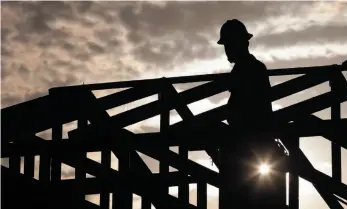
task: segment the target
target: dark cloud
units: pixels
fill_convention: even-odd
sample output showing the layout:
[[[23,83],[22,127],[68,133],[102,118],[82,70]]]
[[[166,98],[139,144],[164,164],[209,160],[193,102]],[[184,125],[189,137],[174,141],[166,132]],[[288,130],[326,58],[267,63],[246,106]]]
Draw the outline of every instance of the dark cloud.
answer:
[[[91,9],[93,4],[94,4],[94,2],[88,1],[81,1],[79,2],[73,2],[75,6],[79,13],[83,14],[90,10]]]
[[[8,93],[3,93],[1,94],[1,98],[2,108],[5,108],[7,104],[13,104],[13,105],[21,101],[23,101],[23,99],[17,96],[16,96],[14,92],[6,92]]]
[[[1,100],[2,104],[5,104],[1,107],[4,108],[6,107],[6,104],[14,104],[24,102],[26,101],[35,99],[48,94],[49,93],[45,91],[47,90],[36,91],[32,91],[29,90],[25,91],[24,91],[19,95],[14,92],[8,91],[10,92],[3,93],[2,91]]]
[[[227,19],[237,18],[244,21],[250,32],[256,35],[251,43],[252,50],[270,68],[280,68],[341,63],[346,55],[341,49],[335,49],[331,43],[347,44],[344,36],[347,26],[342,20],[347,7],[345,3],[339,2],[321,3],[309,2],[145,2],[5,2],[2,6],[2,47],[2,105],[7,106],[29,98],[25,92],[36,92],[41,96],[45,90],[54,86],[79,84],[83,82],[99,82],[136,79],[144,77],[162,76],[168,73],[173,74],[171,69],[176,68],[175,76],[184,73],[180,67],[193,61],[207,60],[222,57],[223,49],[214,44],[218,37],[220,25]],[[297,53],[308,43],[315,45],[314,53],[308,50],[306,55]],[[213,97],[210,101],[217,105],[225,96]],[[230,71],[216,66],[211,72]],[[290,46],[299,46],[293,51],[289,51]]]
[[[301,31],[296,31],[293,29],[286,32],[285,33],[273,34],[265,36],[256,37],[251,41],[257,45],[265,45],[268,47],[273,47],[284,46],[289,47],[295,44],[301,43],[312,42],[316,42],[322,44],[328,43],[331,41],[346,41],[347,27],[343,26],[327,25],[322,26],[310,26],[307,30]]]
[[[135,5],[129,5],[126,9],[122,11],[121,19],[125,22],[127,26],[133,30],[143,30],[151,36],[161,36],[179,31],[185,33],[185,35],[192,35],[199,31],[211,29],[211,26],[215,26],[221,24],[227,19],[238,17],[245,20],[252,20],[263,16],[263,9],[270,4],[262,2],[247,3],[239,2],[167,2],[166,6],[159,6],[151,4],[141,4],[139,11]]]
[[[10,31],[11,33],[10,29],[4,28],[1,30],[1,40],[2,42],[6,41],[9,37]]]
[[[148,4],[141,4],[140,9],[135,4],[126,6],[120,13],[120,18],[129,30],[128,39],[136,44],[145,43],[140,46],[136,45],[135,53],[141,59],[146,62],[153,62],[159,64],[185,62],[188,60],[212,58],[219,54],[208,44],[211,38],[202,33],[210,33],[215,34],[216,30],[212,27],[220,24],[228,18],[227,16],[233,13],[242,15],[247,10],[248,6],[235,2],[201,2],[197,3],[185,2],[168,2],[164,7]],[[168,34],[170,38],[160,41],[150,41],[154,38],[167,36]],[[251,9],[254,9],[253,5],[250,5]],[[173,41],[175,44],[168,44]],[[153,52],[154,47],[157,51]]]
[[[49,25],[49,23],[57,19],[63,18],[66,19],[71,19],[72,15],[71,8],[67,2],[7,2],[3,6],[2,10],[6,10],[12,12],[18,11],[18,14],[13,15],[22,15],[23,18],[25,18],[25,21],[21,21],[15,25],[18,32],[16,39],[24,42],[28,40],[30,36],[35,35],[39,35],[41,36],[47,33],[53,34],[57,37],[62,35],[61,31],[54,31]],[[6,15],[4,20],[6,22]]]
[[[104,48],[102,46],[95,43],[89,43],[88,46],[90,50],[90,51],[94,51],[96,53],[102,53],[104,52]]]
[[[132,4],[132,5],[125,6],[119,14],[120,19],[125,25],[127,27],[132,30],[136,30],[139,29],[139,21],[141,21],[141,19],[137,18],[135,14],[135,11],[137,7],[136,4]]]
[[[318,66],[330,65],[337,64],[341,65],[343,61],[347,59],[347,56],[343,56],[335,55],[337,56],[329,57],[317,57],[317,59],[307,58],[300,58],[295,60],[295,62],[294,62],[290,60],[282,60],[278,59],[272,62],[265,62],[268,69],[272,69],[289,68],[303,67]]]

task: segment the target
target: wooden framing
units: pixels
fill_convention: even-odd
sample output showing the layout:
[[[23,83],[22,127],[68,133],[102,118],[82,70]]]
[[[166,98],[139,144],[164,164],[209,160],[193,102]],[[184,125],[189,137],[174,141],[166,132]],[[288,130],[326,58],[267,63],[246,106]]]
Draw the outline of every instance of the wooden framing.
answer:
[[[219,187],[221,183],[218,173],[188,159],[188,151],[204,150],[219,168],[219,148],[235,137],[233,128],[221,122],[226,119],[226,107],[222,106],[194,116],[187,105],[193,102],[209,97],[227,90],[228,74],[206,75],[156,79],[52,88],[48,95],[28,102],[1,109],[2,125],[1,158],[9,157],[9,168],[1,168],[12,175],[6,175],[7,181],[12,182],[19,177],[21,182],[30,182],[34,190],[50,191],[53,196],[59,196],[61,191],[69,191],[67,198],[74,207],[85,208],[96,208],[85,203],[84,199],[86,194],[100,194],[100,209],[114,208],[132,209],[132,193],[142,196],[142,209],[150,209],[152,204],[158,209],[196,208],[207,209],[207,184]],[[290,152],[288,159],[289,164],[290,188],[289,209],[298,209],[298,178],[302,177],[313,184],[330,208],[342,208],[336,195],[347,200],[347,186],[341,183],[341,147],[347,148],[347,142],[343,140],[347,135],[347,119],[341,119],[340,103],[347,101],[347,83],[341,72],[347,70],[338,65],[269,70],[269,76],[305,74],[299,77],[272,87],[272,97],[274,101],[327,81],[331,84],[331,91],[291,106],[276,111],[274,115],[278,123],[262,133],[281,139]],[[332,178],[314,169],[299,147],[299,138],[306,136],[323,136],[332,141]],[[160,131],[156,133],[147,133],[135,134],[124,129],[125,127],[160,114]],[[110,117],[106,110],[152,95],[158,95],[158,100]],[[160,161],[160,174],[153,174],[144,162],[138,152],[145,154]],[[75,168],[75,180],[61,180],[61,162]],[[179,93],[174,89],[173,84],[194,82],[209,81],[205,84]],[[91,91],[125,87],[130,88],[101,98],[95,97]],[[62,139],[63,124],[78,120],[78,128],[68,133],[70,139]],[[310,114],[331,106],[331,120],[322,120]],[[197,207],[189,203],[189,186],[192,182],[197,184]],[[101,164],[88,159],[86,153],[96,151],[101,151]],[[176,110],[183,120],[170,126],[170,110]],[[39,180],[34,180],[34,159],[36,155],[40,155]],[[52,128],[52,140],[44,140],[34,134]],[[111,153],[118,157],[119,165],[118,171],[111,169]],[[168,195],[169,186],[178,186],[178,198]],[[11,204],[15,204],[16,197],[10,197],[4,208],[10,208]],[[20,174],[20,157],[24,157],[24,175]],[[169,146],[179,146],[179,154],[169,151]],[[61,204],[57,198],[48,203],[52,206]],[[169,166],[177,168],[177,172],[169,172]],[[86,173],[93,174],[95,178],[86,178]],[[217,132],[226,137],[214,138]]]

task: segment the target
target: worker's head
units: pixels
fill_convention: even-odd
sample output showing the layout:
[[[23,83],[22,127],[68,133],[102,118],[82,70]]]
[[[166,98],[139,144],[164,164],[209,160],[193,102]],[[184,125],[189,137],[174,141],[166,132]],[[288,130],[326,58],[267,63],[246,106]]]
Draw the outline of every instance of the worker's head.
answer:
[[[225,51],[229,61],[231,62],[235,62],[235,59],[240,55],[248,52],[249,41],[252,37],[253,35],[249,33],[248,32],[244,24],[238,20],[237,19],[233,19],[231,20],[227,20],[222,26],[220,32],[220,38],[218,42],[217,43],[221,45],[224,45]]]

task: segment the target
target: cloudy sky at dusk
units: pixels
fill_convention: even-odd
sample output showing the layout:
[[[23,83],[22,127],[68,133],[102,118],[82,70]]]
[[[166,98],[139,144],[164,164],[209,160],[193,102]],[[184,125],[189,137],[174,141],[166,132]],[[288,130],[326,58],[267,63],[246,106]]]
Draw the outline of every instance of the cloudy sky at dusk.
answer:
[[[340,64],[347,59],[347,2],[320,2],[315,2],[2,2],[1,7],[1,104],[3,108],[48,94],[49,88],[58,86],[150,78],[225,72],[230,71],[231,67],[224,55],[224,49],[216,44],[219,37],[219,27],[228,19],[237,18],[244,22],[248,29],[254,36],[250,43],[250,51],[270,69],[321,65]],[[327,174],[331,174],[330,155],[330,143],[324,138],[316,137],[302,140],[302,149],[317,169]],[[309,183],[303,181],[301,185],[302,208],[326,209],[326,205]],[[323,84],[275,103],[273,108],[278,109],[323,93],[330,90],[328,83]],[[214,97],[189,106],[194,115],[225,103],[229,94],[225,92]],[[158,116],[128,128],[135,132],[157,131],[158,127]],[[152,97],[110,111],[111,115],[157,99]],[[202,152],[195,153],[191,152],[190,158],[206,166],[210,166],[209,158]],[[210,196],[210,209],[216,209],[217,201],[215,189],[211,188],[209,192]],[[158,166],[157,162],[144,157],[148,165],[156,172]],[[273,85],[294,77],[287,77],[270,78]],[[329,110],[316,114],[325,119],[330,119]],[[347,102],[342,107],[342,116],[347,119]],[[179,92],[191,87],[192,85],[176,86]],[[110,92],[96,92],[97,97],[104,96]],[[343,173],[344,182],[347,183],[347,168]],[[180,117],[172,113],[172,120],[178,121]],[[69,169],[64,169],[66,177],[70,175]],[[343,150],[343,157],[347,160],[347,151]],[[342,162],[346,168],[347,162]],[[193,187],[192,194],[196,192]]]

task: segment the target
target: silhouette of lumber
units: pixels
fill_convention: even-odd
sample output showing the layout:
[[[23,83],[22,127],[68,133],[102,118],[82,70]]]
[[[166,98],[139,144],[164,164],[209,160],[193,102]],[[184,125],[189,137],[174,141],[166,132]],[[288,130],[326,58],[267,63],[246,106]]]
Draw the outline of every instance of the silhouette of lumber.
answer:
[[[110,184],[109,189],[114,189],[114,187],[118,187],[122,188],[122,190],[129,186],[135,191],[139,194],[144,197],[151,197],[155,206],[156,204],[153,195],[156,195],[156,200],[158,197],[163,198],[162,195],[158,194],[159,190],[149,193],[145,191],[149,188],[156,188],[163,180],[160,181],[159,179],[163,179],[167,182],[171,182],[176,179],[180,174],[168,174],[168,176],[160,177],[154,177],[159,175],[152,176],[153,174],[149,176],[138,170],[132,172],[125,175],[117,171],[110,169],[108,169],[109,176],[114,180],[112,181],[106,181],[109,179],[105,179],[99,180],[104,182],[104,184]],[[92,160],[88,159],[83,159],[83,163],[85,167],[86,172],[97,177],[104,174],[103,170],[104,166]],[[78,167],[77,160],[67,155],[62,154],[61,157],[62,161],[66,164],[73,167]],[[175,205],[175,198],[171,196],[167,196],[166,204],[170,203],[174,209]],[[88,184],[85,184],[83,187],[88,190]],[[184,208],[194,208],[192,205]],[[172,183],[175,185],[178,183]],[[172,175],[173,177],[169,176]]]
[[[195,101],[208,97],[226,90],[226,87],[222,88],[223,87],[220,83],[216,82],[211,82],[180,93],[176,96],[180,99],[170,101],[162,105],[160,101],[156,101],[122,113],[112,117],[112,124],[116,127],[124,127],[132,124],[136,122],[144,120],[159,114],[159,109],[165,105],[166,110],[172,110],[177,104],[177,100],[185,104],[188,104]],[[311,108],[312,113],[323,109],[329,107],[331,104],[332,96],[330,92],[328,92],[307,101],[302,106],[292,105],[298,110]],[[290,115],[294,112],[288,111],[283,113],[283,117],[288,114]],[[338,101],[342,102],[346,100],[346,95]],[[72,137],[75,131],[76,133],[79,130],[76,130],[69,133]],[[89,128],[94,126],[90,124],[85,130],[91,129]],[[225,118],[226,116],[224,113],[223,115]]]
[[[78,204],[83,206],[83,208],[90,209],[97,209],[97,206],[84,200],[80,203],[76,202],[75,195],[76,187],[57,187],[53,185],[48,186],[40,181],[23,175],[19,173],[15,173],[9,169],[1,166],[1,186],[2,190],[1,195],[1,208],[16,209],[28,209],[26,208],[45,209],[49,208],[52,209],[57,209],[69,207],[73,207]]]
[[[341,186],[333,186],[333,188],[337,189],[334,193],[339,195],[340,196],[344,198],[347,198],[346,193],[347,195],[347,192],[346,187],[341,184]],[[330,182],[329,179],[329,177],[324,174],[316,174],[319,180],[319,181],[323,182],[327,182],[326,183],[325,185],[334,185],[334,182]],[[303,172],[302,177],[305,179],[310,180],[310,179],[309,175],[313,175],[314,174],[306,174],[306,176]],[[213,183],[213,181],[211,182],[209,182],[213,185],[217,185],[217,183]],[[176,165],[178,164],[172,164],[172,166],[178,167],[180,167]],[[89,171],[88,169],[88,173],[95,174],[95,173]],[[156,157],[156,155],[151,155],[154,157]],[[199,173],[201,174],[199,170],[197,173]],[[72,163],[71,166],[74,166]],[[150,153],[146,153],[144,154],[148,154]],[[175,156],[174,154],[173,152],[173,156]],[[92,161],[91,161],[91,162],[95,163]],[[192,172],[191,174],[193,174]]]
[[[112,183],[116,180],[113,180],[115,179],[110,177],[106,179],[102,178],[103,179],[97,178],[91,178],[85,179],[84,184],[84,192],[87,194],[97,194],[99,191],[110,192],[114,191],[114,185],[117,185],[119,180],[118,179],[116,183]],[[154,181],[158,181],[162,184],[164,184],[170,186],[178,186],[178,182],[174,180],[184,177],[181,173],[177,172],[176,173],[164,175],[162,174],[152,174],[152,179],[153,177]],[[64,180],[58,183],[52,183],[52,185],[56,184],[56,186],[58,186],[63,190],[70,190],[75,188],[79,185],[78,184],[77,180],[73,179],[74,180]],[[197,183],[192,178],[188,177],[189,181],[187,182],[192,183]],[[136,176],[135,174],[131,177],[141,178],[141,175],[137,174]],[[103,182],[106,181],[111,183],[108,184],[104,184]]]
[[[85,88],[89,90],[104,90],[108,89],[121,88],[136,87],[142,85],[151,84],[159,81],[161,78],[157,78],[151,79],[128,81],[114,82],[105,83],[89,84],[59,87],[55,87],[57,89]],[[328,72],[337,68],[341,71],[347,71],[347,69],[343,68],[339,65],[327,65],[325,66],[299,67],[292,68],[278,69],[269,69],[268,72],[269,76],[297,75],[304,74],[322,72]],[[201,82],[208,81],[212,81],[214,80],[223,79],[230,74],[227,73],[221,73],[217,74],[210,74],[200,75],[186,76],[174,77],[168,78],[171,84],[175,84],[182,83],[180,84],[187,83]]]
[[[160,155],[162,155],[162,159],[159,162],[159,172],[165,175],[169,174],[169,165],[167,161],[167,156],[168,152],[170,152],[168,144],[168,140],[164,138],[162,138],[159,142],[158,144]],[[160,115],[160,125],[159,123],[160,132],[164,133],[166,131],[170,124],[170,113],[164,109],[160,109],[161,114]],[[162,184],[161,183],[160,191],[165,194],[169,194],[169,188],[166,183]],[[167,97],[161,89],[158,94],[158,100],[160,100],[164,102],[166,101]],[[182,202],[187,203],[186,201],[182,199]],[[163,200],[163,205],[165,205],[165,203]],[[183,177],[179,178],[182,179]]]
[[[145,154],[146,154],[152,157],[160,160],[160,154],[154,147],[154,149],[149,146],[143,149],[138,149],[141,151]],[[202,177],[205,178],[203,177],[211,176],[211,177],[208,178],[212,178],[212,171],[207,170],[205,171],[209,171],[211,173],[211,175],[210,175],[201,170],[203,169],[202,165],[201,167],[202,169],[197,171],[196,173],[189,173],[192,174],[203,174]],[[347,194],[347,190],[343,191],[342,186],[335,186],[336,188],[340,188],[342,189],[340,192],[336,192],[336,194],[338,194],[345,198],[347,198],[347,196],[346,196],[342,194]],[[180,164],[175,162],[177,162],[177,160],[169,160],[172,162],[171,166],[178,168],[180,168]],[[171,152],[171,155],[169,155],[170,159],[178,159],[177,155],[174,154],[176,153]],[[193,162],[191,163],[194,168],[193,171],[196,170],[197,167],[199,167],[201,166],[197,164]],[[209,182],[209,183],[216,186],[218,185],[217,180],[213,180]],[[320,178],[322,181],[326,181],[327,182],[328,181],[323,179],[328,179],[328,177],[322,177],[323,173]],[[66,156],[66,151],[68,150],[64,150],[59,152],[59,153],[63,153],[65,154],[61,154]],[[49,144],[49,141],[40,140],[41,143],[44,143]],[[304,174],[303,176],[305,179],[310,180],[310,176],[305,178],[305,175]],[[47,150],[47,148],[43,147],[42,150]],[[335,185],[334,184],[330,182],[329,184],[331,185]],[[34,146],[37,147],[39,147],[39,145]],[[74,149],[70,150],[73,151],[73,150]],[[67,147],[69,146],[64,146]],[[183,164],[185,163],[180,163]],[[218,177],[213,177],[216,178]]]
[[[101,109],[96,102],[96,97],[90,92],[84,91],[80,91],[80,95],[84,100],[88,102],[89,105],[86,105],[81,111],[85,114],[89,116],[88,120],[92,123],[99,123],[106,124],[110,118],[106,111]],[[157,201],[153,202],[156,206],[157,203],[159,208],[167,207],[169,206],[164,206],[173,198],[167,193],[162,193],[160,189],[160,185],[158,182],[151,180],[152,187],[157,187]],[[150,176],[151,172],[144,163],[141,158],[135,150],[129,150],[130,146],[128,148],[133,162],[142,174],[144,176]],[[126,147],[131,145],[127,145],[128,142],[125,140],[129,137],[124,136],[124,138],[119,139],[120,143],[124,143],[123,149],[119,149],[116,145],[112,150],[115,155],[119,158],[124,148],[127,149]],[[177,200],[177,205],[171,207],[177,207],[192,208],[188,202],[181,201],[180,204]],[[111,131],[114,127],[107,126],[101,126],[97,126],[100,130],[100,132],[107,132]],[[104,153],[107,150],[103,150]],[[111,164],[108,161],[107,164]],[[107,157],[110,159],[110,156]],[[186,206],[182,206],[185,204]],[[118,135],[113,135],[116,136]],[[116,141],[118,140],[113,140]]]
[[[12,154],[15,154],[19,156],[31,156],[38,155],[43,151],[54,154],[54,152],[66,154],[78,152],[94,152],[108,148],[112,148],[112,143],[116,142],[98,140],[99,136],[97,132],[93,135],[88,135],[85,139],[85,141],[71,140],[64,139],[54,143],[35,136],[36,140],[30,142],[28,137],[15,143],[11,143],[1,147],[2,157],[8,157]],[[341,133],[341,135],[345,135],[347,131],[342,127],[347,127],[347,119],[341,119],[338,126],[330,120],[323,120],[314,116],[309,116],[307,118],[288,124],[278,133],[277,137],[283,136],[282,132],[289,133],[294,133],[303,137],[316,136],[323,136],[347,149],[347,145],[346,141],[340,138],[337,140],[332,139],[332,134]],[[167,137],[169,146],[178,146],[183,143],[192,151],[199,150],[203,150],[208,145],[217,148],[219,142],[227,139],[223,137],[228,135],[223,135],[218,139],[211,140],[213,136],[214,132],[208,130],[197,133],[193,139],[188,133],[183,133],[179,135],[170,135]],[[142,147],[150,149],[161,141],[160,133],[143,133],[141,134],[136,134],[132,143],[135,149]],[[226,134],[227,125],[221,123],[218,130],[219,131]],[[121,130],[121,132],[126,132],[128,131]],[[26,148],[30,145],[30,149]]]
[[[45,97],[34,100],[35,102],[30,101],[29,103],[22,103],[23,106],[17,108],[23,109],[18,116],[12,111],[14,107],[5,108],[2,112],[4,121],[9,121],[4,124],[4,133],[1,133],[6,140],[6,131],[13,130],[14,127],[19,128],[24,131],[32,129],[32,133],[40,132],[52,127],[49,116],[51,116],[50,111],[47,107],[47,103],[49,103],[49,99]],[[130,102],[134,98],[140,99],[153,94],[150,87],[152,85],[142,85],[147,87],[145,88],[139,88],[138,92],[150,91],[151,92],[137,96],[134,89],[130,89],[114,94],[114,99],[112,99],[112,95],[107,96],[99,99],[101,108],[108,109]],[[182,93],[182,100],[185,104],[196,101],[221,92],[226,89],[221,83],[215,82],[211,82],[183,92]],[[60,122],[67,123],[73,121],[73,117],[76,113],[71,102],[78,99],[78,90],[83,88],[76,88],[76,94],[73,94],[71,88],[63,87],[61,88],[68,90],[69,94],[63,94],[69,106],[60,111],[66,118]],[[290,95],[290,93],[287,94],[283,93],[276,96],[276,92],[281,92],[285,89],[295,94],[295,90],[299,89],[300,85],[307,85],[306,82],[296,82],[295,81],[303,78],[299,77],[283,84],[280,84],[273,87],[273,96],[275,100],[282,97]],[[143,110],[147,110],[158,111],[159,102],[154,102],[140,107],[142,109],[135,108],[137,111],[132,114],[137,114]],[[317,75],[312,77],[319,80],[308,87],[311,87],[320,83],[321,76]],[[30,118],[37,118],[38,122],[34,123],[30,123]],[[22,118],[17,121],[24,121],[19,123],[13,122],[12,124],[8,122],[15,121],[16,118]],[[58,88],[54,88],[50,90],[50,93],[61,89]],[[131,113],[124,114],[124,117],[128,117],[131,118]],[[227,79],[220,79],[227,83]],[[37,123],[41,123],[41,121],[46,121],[41,124],[35,124]],[[326,80],[328,80],[329,76],[325,76]],[[288,84],[293,82],[295,83],[289,86]],[[40,119],[36,117],[48,117]],[[145,120],[151,116],[148,116],[144,118]],[[85,90],[88,87],[82,86]],[[319,72],[317,74],[323,74],[325,73]],[[294,90],[289,90],[291,86]],[[11,133],[11,137],[16,133]],[[37,125],[42,125],[42,127],[38,127]],[[56,99],[57,103],[60,99]],[[80,106],[74,107],[78,109]],[[149,114],[153,116],[157,114]],[[59,106],[62,108],[63,104]],[[120,115],[120,121],[122,118]],[[36,126],[36,128],[30,126]],[[30,110],[35,108],[35,110]],[[170,79],[168,78],[164,80]],[[158,79],[158,83],[160,83]]]
[[[288,193],[289,199],[288,203],[290,208],[299,208],[299,168],[295,166],[294,162],[298,162],[298,152],[300,149],[300,136],[293,132],[289,132],[292,134],[289,134],[281,138],[283,141],[287,141],[286,147],[287,145],[287,147],[290,151],[291,158],[290,159],[293,164],[292,165],[289,170],[290,170],[288,177],[289,177],[288,181],[289,191]],[[290,161],[289,164],[290,166]]]
[[[331,108],[331,119],[336,123],[334,124],[338,124],[338,122],[341,118],[341,106],[339,101],[338,100],[338,96],[340,96],[336,93],[340,90],[341,86],[339,85],[345,80],[340,78],[342,77],[336,72],[332,72],[332,78],[330,81],[331,93],[332,91],[334,96],[333,100],[334,102]],[[341,149],[339,145],[334,142],[331,143],[332,163],[332,174],[333,178],[339,181],[343,180],[342,179],[341,160]],[[337,140],[344,138],[340,136],[339,132],[337,132],[330,138]]]
[[[218,173],[188,159],[188,151],[205,150],[218,168],[220,161],[219,149],[238,140],[234,128],[220,122],[226,119],[226,105],[195,115],[190,111],[187,104],[209,97],[227,90],[228,74],[205,75],[154,79],[53,88],[49,90],[49,95],[2,109],[1,157],[9,157],[9,169],[2,168],[6,174],[1,177],[7,184],[3,187],[6,201],[1,205],[5,208],[23,208],[29,206],[36,208],[63,208],[68,201],[69,206],[77,208],[109,208],[109,194],[113,193],[112,208],[130,209],[132,205],[132,193],[142,196],[142,209],[149,209],[152,203],[156,208],[198,208],[205,209],[207,205],[207,184],[219,187],[221,183]],[[298,177],[303,178],[312,183],[330,208],[342,208],[336,195],[347,200],[347,186],[341,183],[341,158],[340,147],[347,147],[345,139],[347,135],[347,119],[341,119],[340,103],[347,101],[347,83],[341,72],[347,69],[339,65],[302,68],[269,70],[269,76],[304,74],[299,77],[272,87],[272,100],[274,101],[328,81],[331,87],[331,91],[274,112],[275,124],[258,132],[248,131],[249,136],[280,138],[289,152],[288,161],[290,166],[281,171],[290,173],[290,192],[289,205],[291,209],[298,209]],[[329,177],[314,168],[299,148],[299,136],[323,136],[332,142],[333,176]],[[160,114],[160,132],[135,134],[123,128],[152,117]],[[106,110],[152,95],[159,95],[158,100],[111,117],[107,114]],[[160,161],[160,174],[153,174],[144,162],[138,152],[145,154]],[[75,168],[75,180],[61,180],[61,162]],[[129,89],[100,98],[96,98],[91,91],[96,90],[128,87]],[[204,82],[209,82],[188,90],[178,93],[172,85],[177,83]],[[62,139],[62,124],[78,120],[78,128],[68,133],[69,139]],[[197,183],[197,207],[189,204],[189,183]],[[323,120],[311,114],[331,106],[332,120]],[[100,207],[84,201],[84,195],[100,193]],[[40,156],[39,180],[34,180],[34,158],[36,154]],[[88,159],[86,153],[101,150],[101,163]],[[52,128],[52,140],[44,140],[34,134]],[[169,110],[176,110],[183,120],[171,125]],[[119,162],[118,172],[110,167],[111,152],[117,157]],[[178,198],[168,195],[169,186],[179,186]],[[179,154],[169,150],[169,146],[179,146]],[[20,174],[21,159],[24,155],[24,174]],[[169,166],[176,168],[179,172],[168,172]],[[96,178],[85,178],[86,173],[93,175]],[[14,189],[13,184],[18,184],[20,189]],[[24,201],[16,201],[18,197]],[[62,191],[68,191],[63,196]]]

